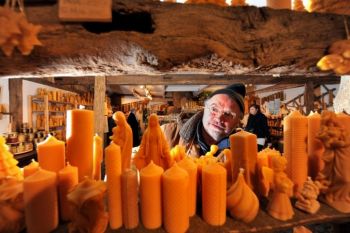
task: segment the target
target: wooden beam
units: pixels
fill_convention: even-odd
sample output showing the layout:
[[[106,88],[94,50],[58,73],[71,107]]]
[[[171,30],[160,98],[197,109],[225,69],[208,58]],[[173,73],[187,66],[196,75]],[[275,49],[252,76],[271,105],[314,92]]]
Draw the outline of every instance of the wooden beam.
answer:
[[[27,78],[23,80],[25,80],[36,83],[48,86],[59,89],[76,93],[85,93],[89,91],[87,87],[88,86],[85,86],[77,84],[61,84],[60,82],[54,81],[55,82],[50,81],[45,78]],[[93,85],[93,83],[90,84]]]
[[[107,121],[106,118],[104,111],[105,91],[106,91],[105,78],[106,77],[101,76],[97,76],[96,78],[95,76],[94,95],[94,123],[95,133],[99,135],[103,140],[104,136],[104,133]],[[105,143],[101,144],[104,145],[104,144]]]
[[[20,127],[23,122],[23,84],[22,79],[9,79],[9,110],[11,114],[11,124],[12,122],[11,129],[14,133],[15,132],[20,129]]]
[[[315,67],[318,60],[327,53],[327,49],[332,43],[345,37],[343,15],[300,12],[288,10],[276,10],[268,8],[244,7],[222,7],[210,4],[182,4],[145,0],[113,0],[113,23],[61,23],[57,17],[57,6],[34,6],[26,8],[26,14],[29,21],[43,26],[39,38],[43,45],[35,48],[29,56],[23,56],[17,50],[8,58],[0,51],[0,77],[89,76],[103,75],[110,76],[129,74],[157,74],[165,72],[183,73],[185,72],[200,73],[204,72],[215,73],[219,72],[241,77],[253,74],[324,74]],[[350,21],[350,17],[345,15],[345,20]],[[117,20],[121,18],[130,20]]]
[[[249,92],[246,94],[259,94],[269,92],[275,92],[282,91],[287,89],[296,88],[304,86],[304,84],[286,84],[280,83],[282,84],[277,84],[267,87],[252,91],[253,92]]]
[[[304,102],[304,104],[307,116],[313,109],[314,111],[314,85],[312,81],[308,81],[305,85]]]

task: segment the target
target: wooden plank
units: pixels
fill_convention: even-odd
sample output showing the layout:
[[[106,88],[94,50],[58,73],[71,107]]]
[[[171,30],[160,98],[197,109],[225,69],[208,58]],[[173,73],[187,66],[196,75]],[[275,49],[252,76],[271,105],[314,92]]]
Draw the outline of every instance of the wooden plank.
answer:
[[[19,130],[20,127],[23,122],[23,86],[22,79],[9,79],[9,112],[11,113],[11,117],[12,121],[11,130],[14,131]]]
[[[313,109],[314,111],[314,85],[312,81],[308,81],[305,85],[304,101],[304,105],[306,109],[305,109],[307,116]]]
[[[344,20],[342,15],[299,12],[288,10],[276,10],[268,8],[244,7],[222,7],[210,4],[182,4],[145,0],[113,0],[113,12],[115,16],[111,24],[78,23],[70,24],[60,23],[57,14],[57,6],[34,6],[25,8],[29,22],[43,25],[38,37],[44,46],[37,46],[29,56],[23,56],[16,50],[10,59],[0,52],[0,77],[90,76],[103,75],[109,76],[129,74],[157,74],[165,72],[184,73],[215,73],[219,72],[243,77],[252,73],[269,74],[325,74],[316,68],[317,61],[327,52],[327,48],[335,41],[344,39]],[[345,15],[345,20],[350,21],[350,17]],[[118,17],[124,17],[120,21]]]
[[[304,86],[304,84],[289,84],[279,83],[281,84],[277,84],[264,88],[263,88],[246,93],[249,94],[259,94],[269,92],[276,92],[299,87]]]
[[[104,111],[104,106],[105,96],[106,86],[105,77],[103,76],[96,76],[95,78],[94,93],[94,123],[95,133],[98,134],[103,140],[106,124],[106,119]],[[105,143],[101,144],[104,145],[104,144]]]

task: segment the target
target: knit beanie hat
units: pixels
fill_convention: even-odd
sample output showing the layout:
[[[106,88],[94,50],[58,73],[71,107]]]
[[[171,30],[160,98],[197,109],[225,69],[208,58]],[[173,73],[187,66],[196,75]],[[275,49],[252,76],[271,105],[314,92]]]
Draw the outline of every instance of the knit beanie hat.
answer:
[[[225,87],[225,88],[214,91],[209,97],[210,98],[217,94],[225,94],[232,98],[238,105],[242,113],[244,113],[245,107],[244,103],[244,99],[246,92],[245,85],[241,83],[236,83],[238,84],[233,84]]]

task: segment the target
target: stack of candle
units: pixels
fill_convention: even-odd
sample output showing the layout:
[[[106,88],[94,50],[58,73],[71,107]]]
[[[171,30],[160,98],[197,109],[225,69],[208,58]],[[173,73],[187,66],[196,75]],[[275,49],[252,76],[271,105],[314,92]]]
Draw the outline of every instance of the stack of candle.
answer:
[[[0,137],[0,178],[8,176],[12,176],[17,178],[18,179],[23,179],[23,175],[20,169],[16,166],[18,163],[19,162],[15,159],[14,159],[13,155],[9,152],[8,147],[5,143],[5,138],[1,136]]]

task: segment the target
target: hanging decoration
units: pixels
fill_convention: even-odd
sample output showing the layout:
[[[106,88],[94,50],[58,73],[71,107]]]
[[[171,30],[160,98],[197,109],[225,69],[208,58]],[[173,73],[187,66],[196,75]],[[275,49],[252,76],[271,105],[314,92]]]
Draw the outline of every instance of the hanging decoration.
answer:
[[[29,55],[33,49],[35,45],[42,45],[40,41],[38,40],[37,35],[41,29],[41,25],[35,25],[28,22],[26,17],[24,13],[24,7],[23,0],[7,0],[4,6],[0,6],[0,25],[2,25],[0,29],[0,45],[1,49],[6,56],[11,56],[15,47],[20,51],[22,55]],[[18,3],[19,9],[19,13],[15,9]]]

